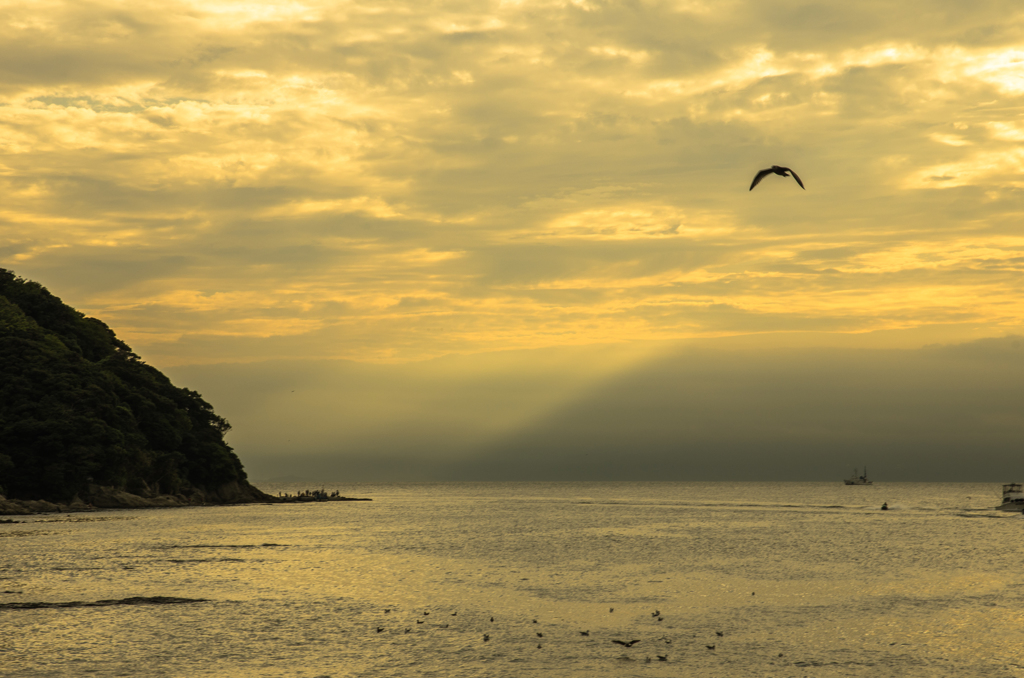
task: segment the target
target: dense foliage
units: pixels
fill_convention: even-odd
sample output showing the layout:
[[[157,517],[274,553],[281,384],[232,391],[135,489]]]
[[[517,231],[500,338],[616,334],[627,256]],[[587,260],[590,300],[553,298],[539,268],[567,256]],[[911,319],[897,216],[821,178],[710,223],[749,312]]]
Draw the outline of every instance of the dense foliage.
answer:
[[[246,482],[241,463],[222,437],[231,427],[194,391],[175,387],[164,374],[146,364],[100,320],[86,317],[37,284],[20,278],[8,270],[0,269],[0,491],[11,498],[63,500],[86,496],[90,484],[110,486],[138,494],[189,494],[198,489],[212,491],[230,481]]]

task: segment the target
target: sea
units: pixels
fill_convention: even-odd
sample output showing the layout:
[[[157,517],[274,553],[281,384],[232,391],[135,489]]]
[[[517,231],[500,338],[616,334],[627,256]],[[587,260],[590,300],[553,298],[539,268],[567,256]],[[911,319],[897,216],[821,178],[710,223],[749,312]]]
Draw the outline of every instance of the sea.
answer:
[[[106,676],[456,677],[911,676],[1024,677],[1024,516],[992,510],[1001,498],[999,484],[877,483],[869,487],[828,483],[672,482],[333,484],[261,484],[270,495],[319,489],[373,500],[130,510],[14,517],[20,523],[0,524],[0,675],[23,677]],[[77,603],[61,607],[17,606],[11,603]]]

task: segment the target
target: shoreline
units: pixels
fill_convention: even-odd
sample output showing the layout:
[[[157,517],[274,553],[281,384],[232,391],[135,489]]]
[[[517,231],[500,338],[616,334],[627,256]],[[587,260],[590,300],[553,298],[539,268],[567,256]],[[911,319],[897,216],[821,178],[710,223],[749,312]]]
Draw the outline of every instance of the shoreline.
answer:
[[[116,509],[177,508],[206,506],[220,506],[250,504],[277,504],[310,503],[333,501],[372,501],[372,499],[340,496],[275,496],[267,494],[250,485],[242,486],[232,483],[213,493],[198,491],[188,496],[180,494],[172,495],[157,495],[146,497],[109,487],[92,486],[89,493],[84,500],[76,497],[70,502],[58,502],[41,499],[13,499],[0,495],[0,516],[22,516],[61,513],[77,513]]]

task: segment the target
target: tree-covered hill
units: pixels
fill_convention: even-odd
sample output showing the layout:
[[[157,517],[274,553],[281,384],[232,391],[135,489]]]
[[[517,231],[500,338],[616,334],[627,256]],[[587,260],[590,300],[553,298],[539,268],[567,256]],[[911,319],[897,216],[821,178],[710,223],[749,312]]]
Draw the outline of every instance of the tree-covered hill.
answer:
[[[76,499],[89,502],[120,491],[146,498],[171,495],[180,503],[237,502],[268,499],[248,483],[240,461],[222,438],[230,427],[197,392],[174,386],[165,375],[145,363],[100,320],[88,317],[61,302],[41,285],[20,278],[10,271],[0,268],[0,493],[10,498],[67,503]]]

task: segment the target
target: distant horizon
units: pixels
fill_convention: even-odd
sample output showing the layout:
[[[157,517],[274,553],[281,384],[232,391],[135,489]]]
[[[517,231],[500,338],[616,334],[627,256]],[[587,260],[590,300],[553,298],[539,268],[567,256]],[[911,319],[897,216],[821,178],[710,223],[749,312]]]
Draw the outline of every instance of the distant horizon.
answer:
[[[250,477],[249,482],[254,485],[271,485],[307,484],[311,490],[328,484],[333,489],[345,485],[384,485],[479,484],[504,483],[515,484],[597,484],[660,483],[787,483],[814,483],[843,485],[842,480],[781,480],[777,479],[767,480],[671,480],[663,479],[641,480],[422,480],[408,481],[394,480],[382,481],[320,480],[308,479],[274,480],[254,480]],[[1022,481],[986,481],[976,480],[952,481],[874,480],[871,486],[847,486],[851,487],[872,487],[885,484],[941,484],[954,485],[959,484],[982,485],[996,484],[1003,485]]]

